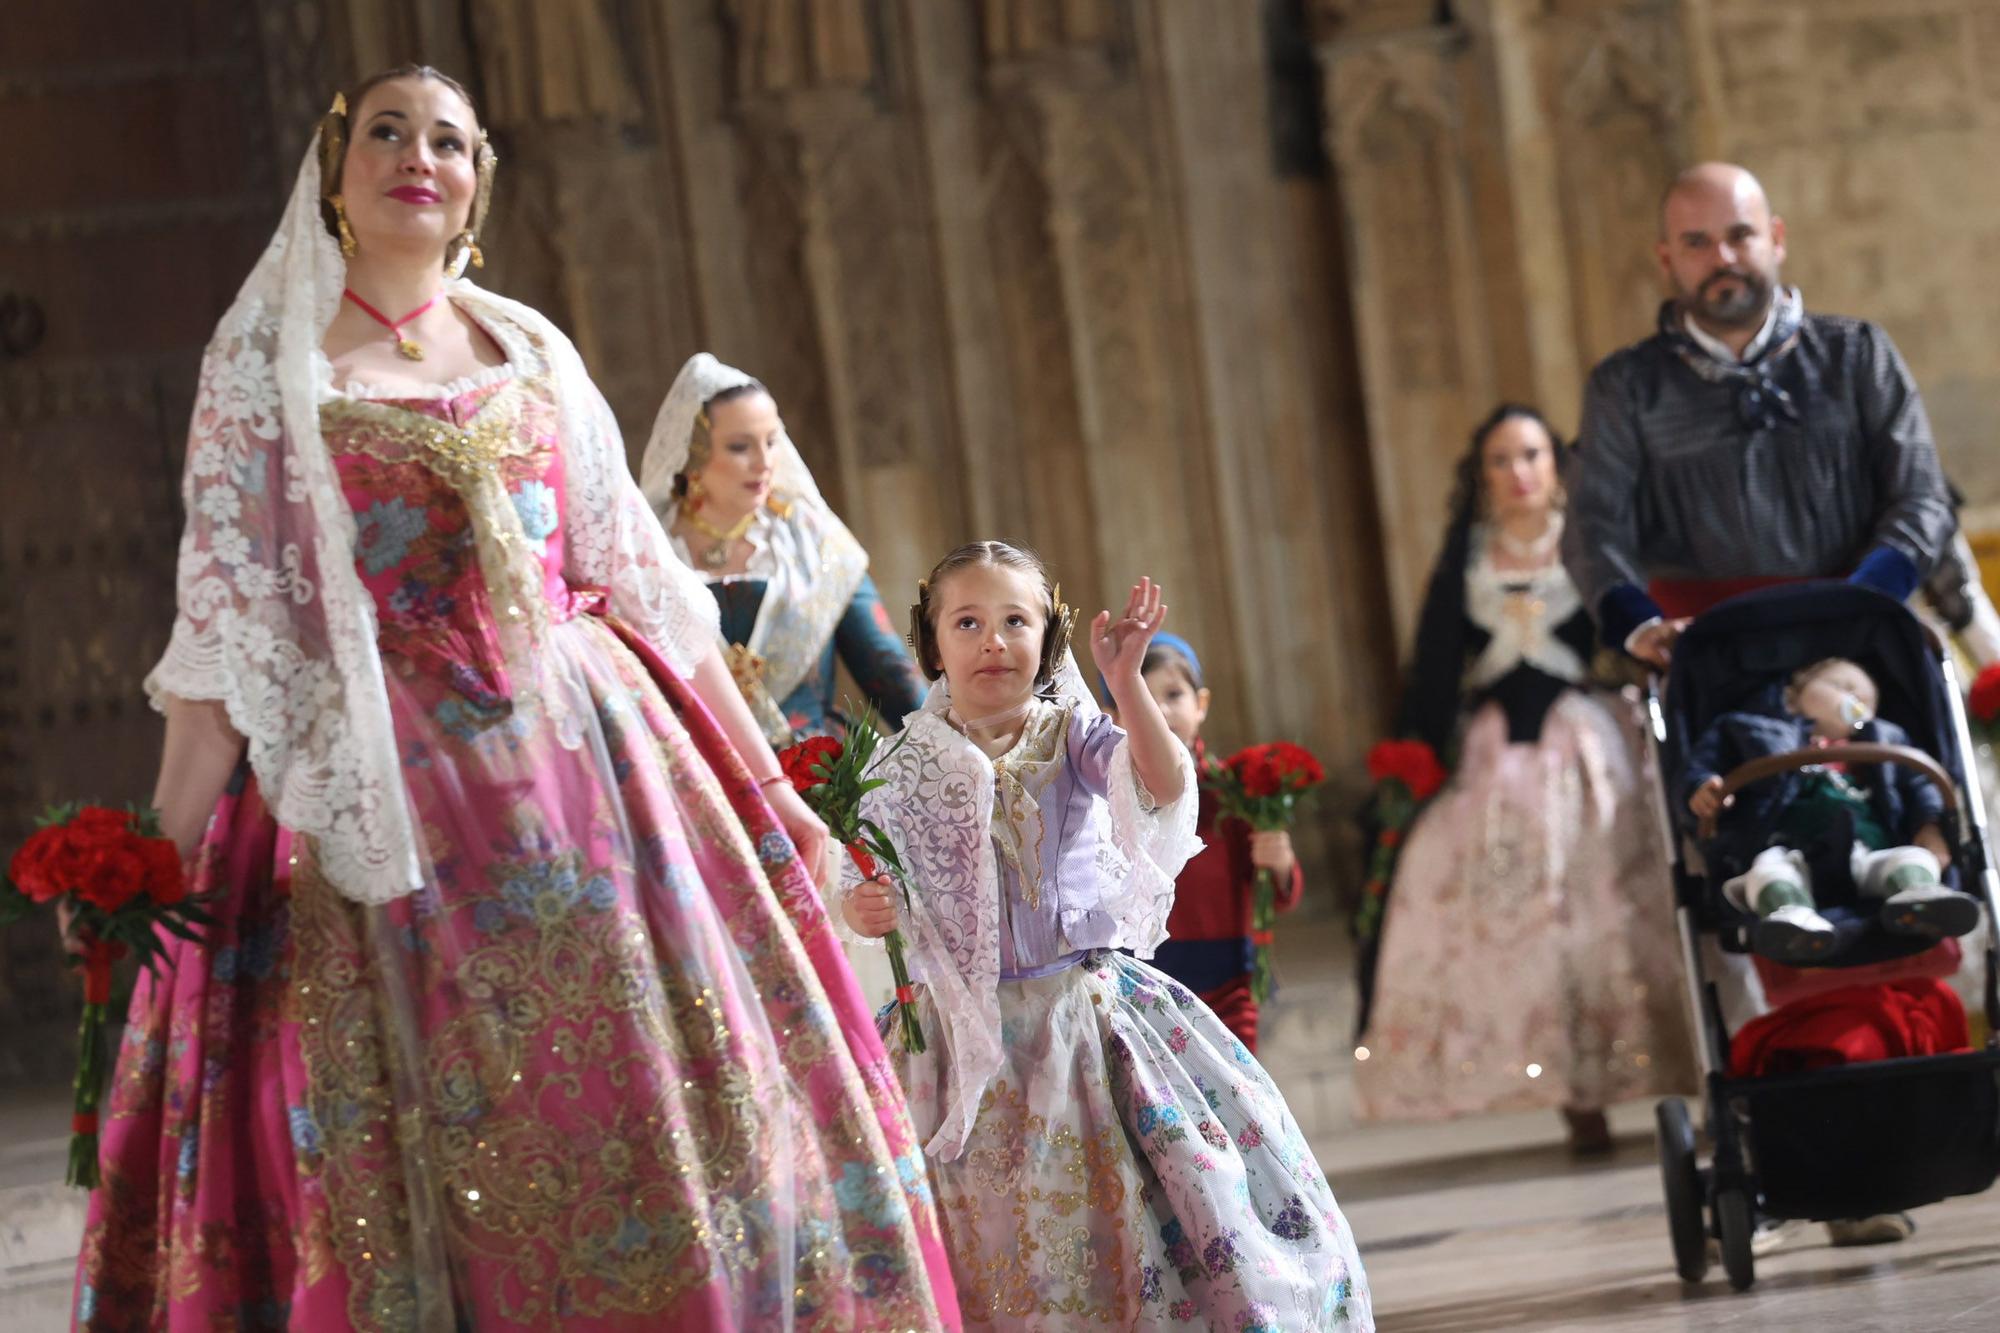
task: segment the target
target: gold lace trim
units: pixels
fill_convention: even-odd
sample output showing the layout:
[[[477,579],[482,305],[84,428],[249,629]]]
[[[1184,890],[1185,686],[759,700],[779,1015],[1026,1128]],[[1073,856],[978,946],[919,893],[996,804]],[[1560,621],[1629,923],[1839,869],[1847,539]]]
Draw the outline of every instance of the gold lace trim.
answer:
[[[527,399],[517,381],[511,381],[482,400],[465,426],[401,405],[336,397],[322,406],[323,416],[347,417],[356,428],[338,433],[338,448],[392,464],[415,462],[441,478],[458,494],[472,520],[475,552],[491,602],[517,708],[539,694],[538,651],[551,621],[542,560],[543,543],[529,540],[508,488],[505,464],[546,450],[530,408],[547,404]]]
[[[1031,712],[1020,739],[1008,753],[994,761],[996,789],[992,829],[1001,854],[1018,873],[1028,907],[1039,910],[1041,894],[1041,852],[1045,833],[1039,797],[1055,777],[1066,750],[1067,733],[1072,716],[1070,709],[1037,705]]]

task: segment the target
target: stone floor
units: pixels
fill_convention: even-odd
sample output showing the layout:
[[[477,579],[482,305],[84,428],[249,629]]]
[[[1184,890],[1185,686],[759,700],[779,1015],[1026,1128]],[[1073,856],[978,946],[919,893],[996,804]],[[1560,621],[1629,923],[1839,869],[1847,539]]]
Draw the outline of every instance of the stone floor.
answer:
[[[1350,1112],[1351,997],[1343,936],[1331,923],[1304,923],[1279,935],[1284,990],[1268,1015],[1259,1052],[1284,1089],[1331,1179],[1361,1246],[1384,1333],[1478,1333],[1514,1329],[1559,1330],[1896,1330],[1901,1333],[2000,1327],[2000,1190],[1921,1209],[1917,1235],[1901,1245],[1830,1249],[1822,1228],[1807,1227],[1757,1264],[1758,1283],[1747,1293],[1733,1294],[1717,1266],[1703,1286],[1688,1288],[1673,1273],[1649,1103],[1613,1108],[1618,1153],[1585,1166],[1569,1159],[1554,1113],[1493,1116],[1442,1125],[1356,1126]]]
[[[1617,1154],[1586,1166],[1568,1160],[1554,1114],[1496,1116],[1438,1126],[1355,1126],[1349,1112],[1350,996],[1343,935],[1332,923],[1299,921],[1280,933],[1283,994],[1267,1015],[1263,1054],[1313,1141],[1363,1247],[1381,1327],[1388,1333],[1485,1333],[1492,1330],[1802,1330],[1971,1330],[2000,1328],[2000,1191],[1920,1210],[1917,1237],[1901,1245],[1836,1251],[1815,1228],[1759,1263],[1755,1289],[1733,1295],[1717,1270],[1700,1288],[1687,1288],[1672,1274],[1648,1105],[1616,1108]],[[67,1091],[62,1089],[0,1090],[0,1329],[20,1333],[60,1329],[65,1323],[83,1196],[61,1187]]]

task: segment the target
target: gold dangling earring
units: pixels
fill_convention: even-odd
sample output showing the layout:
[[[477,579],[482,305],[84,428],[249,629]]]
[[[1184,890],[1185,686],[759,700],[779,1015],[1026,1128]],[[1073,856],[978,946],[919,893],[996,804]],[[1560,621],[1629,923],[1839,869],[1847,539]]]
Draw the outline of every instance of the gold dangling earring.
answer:
[[[484,268],[484,260],[474,232],[467,229],[454,238],[454,250],[446,266],[447,275],[453,279],[462,277],[469,262],[472,267]]]
[[[345,212],[343,195],[336,194],[330,197],[329,201],[336,215],[340,251],[343,257],[351,259],[356,255],[358,247]]]

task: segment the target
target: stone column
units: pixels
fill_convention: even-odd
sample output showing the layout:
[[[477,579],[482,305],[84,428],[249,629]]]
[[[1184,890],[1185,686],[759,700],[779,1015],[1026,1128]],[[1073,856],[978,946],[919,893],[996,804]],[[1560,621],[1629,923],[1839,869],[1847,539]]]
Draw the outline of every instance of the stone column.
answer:
[[[870,551],[891,605],[965,529],[949,369],[950,341],[939,302],[930,191],[916,165],[921,158],[903,47],[891,7],[871,0],[824,7],[777,3],[737,3],[725,25],[678,7],[670,12],[666,50],[678,84],[677,119],[699,261],[699,281],[712,350],[766,380],[824,491]]]
[[[1505,200],[1477,199],[1468,165],[1468,121],[1485,114],[1470,67],[1475,55],[1464,29],[1441,25],[1394,26],[1387,15],[1362,13],[1321,45],[1329,145],[1340,176],[1374,478],[1397,642],[1408,643],[1443,523],[1454,466],[1469,427],[1496,397],[1496,371],[1480,230],[1506,215]]]
[[[1272,56],[1259,4],[1198,6],[1151,5],[1192,289],[1216,527],[1213,541],[1232,614],[1234,673],[1208,673],[1228,709],[1217,717],[1217,737],[1309,739],[1329,755],[1356,756],[1377,736],[1394,661],[1380,589],[1380,558],[1359,408],[1360,374],[1344,331],[1322,326],[1346,321],[1343,272],[1336,248],[1326,286],[1302,280],[1316,269],[1307,247],[1328,248],[1294,226],[1285,193],[1295,185],[1275,168],[1270,89]],[[1296,185],[1326,191],[1328,171],[1321,160],[1319,176]],[[1208,642],[1202,647],[1226,667],[1230,659]]]
[[[1583,383],[1596,360],[1650,332],[1661,291],[1653,247],[1659,196],[1697,141],[1679,0],[1463,0],[1454,23],[1392,0],[1323,6],[1328,134],[1341,175],[1375,466],[1398,630],[1407,643],[1444,516],[1453,465],[1472,425],[1503,397],[1532,401],[1566,434],[1576,428]]]
[[[1026,260],[1027,286],[1015,289],[1010,272],[980,273],[974,249],[958,239],[945,248],[971,262],[948,279],[1000,317],[1007,378],[1017,406],[1012,441],[990,436],[982,465],[994,512],[1019,522],[1055,564],[1071,600],[1083,608],[1120,605],[1131,582],[1146,573],[1166,584],[1176,628],[1200,643],[1231,645],[1234,614],[1216,545],[1219,537],[1174,164],[1158,106],[1158,54],[1125,6],[1080,4],[1050,6],[996,3],[982,7],[978,75],[984,96],[979,180],[990,207],[984,227],[992,253]],[[1234,652],[1225,646],[1218,662],[1233,680]]]

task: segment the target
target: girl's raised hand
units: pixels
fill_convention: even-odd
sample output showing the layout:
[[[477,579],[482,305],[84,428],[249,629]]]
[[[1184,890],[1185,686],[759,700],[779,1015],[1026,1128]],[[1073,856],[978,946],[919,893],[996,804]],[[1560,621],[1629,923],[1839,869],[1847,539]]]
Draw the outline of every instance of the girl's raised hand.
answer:
[[[1100,612],[1091,624],[1091,650],[1097,668],[1107,682],[1137,681],[1147,647],[1164,622],[1167,609],[1162,600],[1163,589],[1148,577],[1133,586],[1124,614],[1114,623],[1109,610]]]

